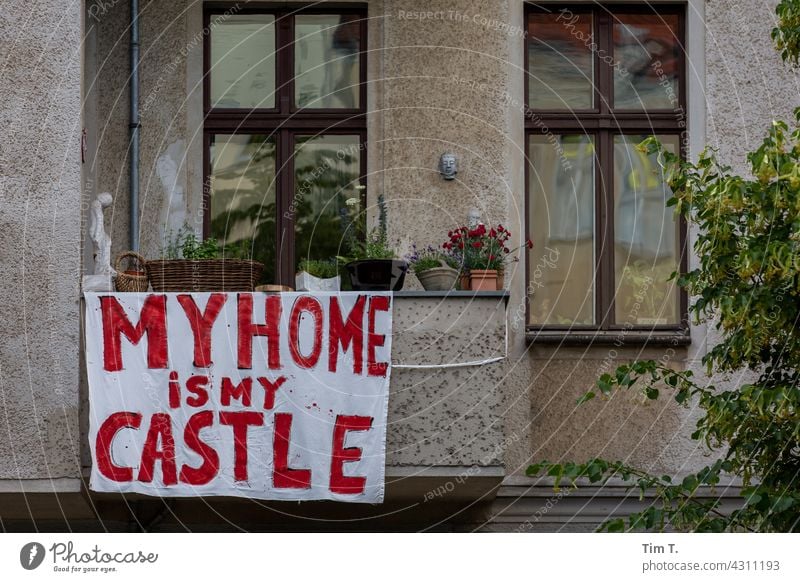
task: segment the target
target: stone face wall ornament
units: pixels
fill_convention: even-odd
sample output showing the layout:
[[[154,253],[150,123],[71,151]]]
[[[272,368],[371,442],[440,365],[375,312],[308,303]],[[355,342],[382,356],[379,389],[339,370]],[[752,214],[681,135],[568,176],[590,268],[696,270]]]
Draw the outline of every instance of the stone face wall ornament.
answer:
[[[106,191],[97,195],[90,208],[89,227],[89,234],[93,247],[94,264],[92,274],[83,277],[83,291],[108,291],[113,290],[113,283],[112,278],[117,274],[111,266],[111,238],[105,230],[104,221],[104,210],[112,204],[113,198],[111,194]]]
[[[445,153],[441,155],[439,163],[439,169],[440,173],[444,178],[446,180],[454,180],[458,171],[456,156],[451,153]]]

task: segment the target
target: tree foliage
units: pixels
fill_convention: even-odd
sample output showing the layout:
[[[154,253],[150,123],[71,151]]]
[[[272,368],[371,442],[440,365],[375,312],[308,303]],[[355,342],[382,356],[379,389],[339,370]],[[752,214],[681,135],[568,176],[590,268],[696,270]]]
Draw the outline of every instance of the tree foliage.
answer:
[[[696,322],[713,319],[723,338],[702,358],[709,374],[749,370],[756,381],[728,391],[700,381],[689,371],[676,371],[654,361],[641,361],[621,367],[597,380],[597,391],[606,396],[618,389],[639,389],[647,398],[656,399],[665,387],[679,404],[695,403],[703,413],[691,438],[724,455],[720,460],[676,484],[667,476],[657,477],[624,464],[597,459],[581,464],[540,463],[529,468],[529,475],[549,474],[558,486],[565,480],[573,484],[579,478],[605,483],[613,476],[655,496],[655,503],[624,521],[618,518],[603,525],[606,530],[678,528],[695,531],[800,531],[800,390],[798,386],[800,363],[800,120],[800,108],[793,131],[784,122],[775,122],[760,147],[748,155],[752,179],[739,176],[718,162],[713,152],[704,152],[696,163],[686,162],[665,150],[653,137],[640,146],[658,157],[674,196],[667,204],[700,228],[694,247],[700,266],[677,280],[695,298],[689,312]],[[718,511],[718,501],[697,499],[698,486],[718,484],[724,472],[742,478],[743,508],[726,515]],[[592,390],[578,401],[584,403],[596,397]]]
[[[539,463],[528,468],[528,475],[546,474],[553,478],[557,489],[565,480],[574,486],[578,478],[601,484],[615,477],[640,491],[641,499],[649,491],[656,500],[643,511],[604,523],[600,529],[609,531],[677,529],[695,531],[800,531],[800,389],[797,384],[800,354],[800,108],[792,131],[785,122],[775,122],[760,147],[748,155],[751,178],[740,177],[718,162],[714,153],[706,150],[695,164],[685,162],[665,150],[653,137],[643,142],[642,149],[658,155],[674,195],[668,204],[700,230],[693,247],[701,266],[677,280],[695,299],[689,311],[696,321],[713,320],[723,339],[702,358],[709,374],[748,370],[756,380],[729,391],[697,380],[690,371],[675,371],[655,361],[639,361],[600,377],[596,388],[605,396],[617,389],[639,389],[648,399],[657,399],[665,386],[680,405],[695,402],[703,413],[692,436],[713,451],[723,451],[723,458],[674,484],[670,476],[654,476],[623,463],[594,459],[586,463]],[[771,36],[784,61],[796,66],[800,58],[800,0],[781,0],[776,9],[778,23]],[[698,487],[718,485],[724,473],[742,478],[742,507],[731,513],[720,512],[718,500],[697,498]],[[597,394],[589,390],[578,403],[590,402]]]
[[[777,26],[773,30],[771,34],[774,42],[784,61],[786,61],[796,66],[800,55],[800,1],[796,0],[783,0],[778,5],[776,9],[776,14],[778,18]]]

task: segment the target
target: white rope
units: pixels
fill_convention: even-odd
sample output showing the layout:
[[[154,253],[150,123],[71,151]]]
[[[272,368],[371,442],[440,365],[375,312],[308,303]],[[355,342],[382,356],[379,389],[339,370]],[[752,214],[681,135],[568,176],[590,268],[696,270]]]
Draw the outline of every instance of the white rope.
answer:
[[[504,348],[504,355],[483,360],[477,360],[466,362],[439,364],[392,364],[392,368],[405,369],[441,369],[465,367],[472,367],[485,365],[502,361],[508,357],[508,325],[505,321]]]

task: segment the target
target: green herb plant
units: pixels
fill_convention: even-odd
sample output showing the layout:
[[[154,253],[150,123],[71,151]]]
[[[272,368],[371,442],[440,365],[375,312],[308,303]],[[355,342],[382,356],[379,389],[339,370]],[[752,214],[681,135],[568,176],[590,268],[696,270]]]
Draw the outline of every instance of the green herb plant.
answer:
[[[304,271],[315,277],[326,279],[335,277],[339,274],[336,260],[320,260],[306,259],[299,263],[298,271]]]
[[[217,239],[212,237],[200,241],[191,227],[184,225],[175,234],[171,229],[162,250],[161,255],[163,259],[177,259],[196,260],[226,258],[250,258],[250,245],[245,241],[221,245]]]
[[[396,254],[388,241],[387,212],[385,200],[382,194],[378,196],[379,222],[369,233],[363,233],[361,225],[366,223],[363,211],[359,211],[355,203],[351,208],[350,228],[348,226],[345,246],[348,250],[348,255],[337,257],[340,262],[345,263],[356,260],[371,259],[396,259]]]

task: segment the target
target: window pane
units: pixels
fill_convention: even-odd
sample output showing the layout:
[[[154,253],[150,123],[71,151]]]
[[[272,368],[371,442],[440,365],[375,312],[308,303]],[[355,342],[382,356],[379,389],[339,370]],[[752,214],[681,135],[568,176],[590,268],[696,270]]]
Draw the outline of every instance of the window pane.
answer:
[[[264,282],[275,283],[275,258],[276,248],[275,144],[272,138],[260,135],[214,135],[211,140],[210,203],[210,235],[227,244],[239,243],[252,250],[253,259],[265,263]]]
[[[211,66],[210,77],[210,102],[212,107],[231,108],[273,108],[275,104],[275,34],[274,17],[270,15],[214,15],[211,20],[210,31],[211,38],[210,55]]]
[[[593,61],[590,47],[593,41],[592,34],[592,14],[570,14],[565,13],[545,14],[535,13],[530,15],[528,34],[530,40],[528,45],[529,87],[529,107],[536,109],[593,109]]]
[[[295,188],[292,200],[295,223],[296,268],[303,259],[326,260],[346,254],[347,248],[342,246],[343,239],[349,235],[348,200],[359,205],[353,208],[363,210],[359,185],[361,150],[359,135],[328,135],[313,137],[296,137],[294,158]]]
[[[614,108],[619,109],[677,109],[679,105],[678,78],[680,55],[680,49],[677,38],[678,30],[678,16],[674,14],[657,15],[649,14],[636,14],[634,15],[616,15],[613,31],[614,70]]]
[[[584,135],[565,135],[561,136],[532,134],[529,139],[529,152],[531,167],[529,180],[530,210],[529,222],[534,248],[528,252],[529,302],[529,322],[538,325],[587,325],[595,323],[594,308],[595,239],[594,216],[595,151],[592,137]]]
[[[298,108],[359,108],[359,62],[360,26],[359,17],[355,15],[296,15],[295,20],[295,42],[294,49],[295,71],[295,102]]]
[[[673,196],[665,182],[656,158],[640,151],[636,146],[647,136],[641,135],[615,136],[614,145],[615,268],[616,302],[616,324],[647,325],[675,324],[679,322],[679,294],[675,283],[666,281],[679,267],[679,223],[672,208],[666,208],[666,201]],[[657,136],[671,152],[676,153],[679,148],[679,136]]]

